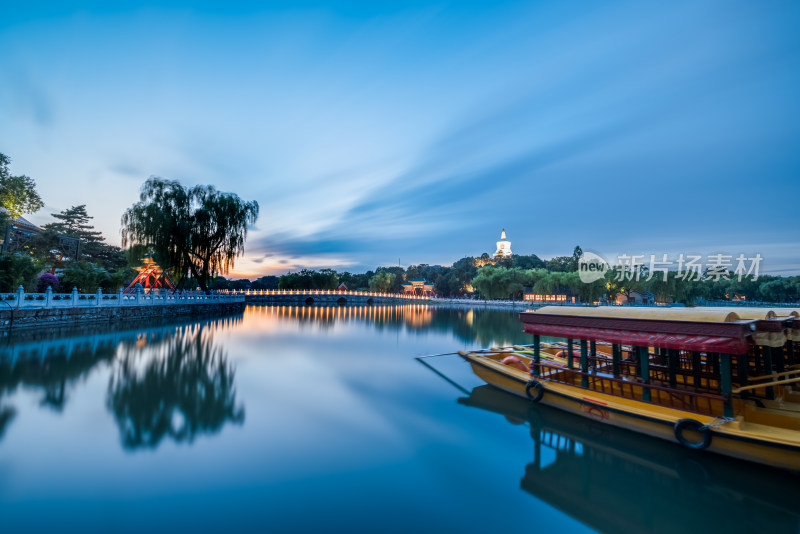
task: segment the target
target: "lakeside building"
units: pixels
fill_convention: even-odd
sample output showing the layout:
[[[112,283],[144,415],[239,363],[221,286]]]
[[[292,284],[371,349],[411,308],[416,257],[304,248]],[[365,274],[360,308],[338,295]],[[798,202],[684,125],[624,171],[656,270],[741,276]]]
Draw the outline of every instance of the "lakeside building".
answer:
[[[627,296],[621,293],[616,296],[616,304],[641,305],[650,305],[655,304],[655,296],[652,292],[646,291],[633,291]]]
[[[431,283],[424,279],[412,279],[402,285],[405,294],[432,297],[436,294],[435,284]]]
[[[525,292],[523,296],[524,301],[550,303],[577,303],[578,301],[577,297],[573,295],[564,293],[554,294],[536,294],[532,292]]]
[[[506,232],[503,227],[501,234],[501,239],[496,242],[497,249],[494,255],[496,257],[512,257],[511,243],[506,237]]]
[[[41,228],[35,225],[21,216],[14,219],[10,219],[0,235],[0,250],[7,252],[16,252],[22,250],[32,237],[42,232]],[[6,208],[0,208],[3,212],[7,212]]]

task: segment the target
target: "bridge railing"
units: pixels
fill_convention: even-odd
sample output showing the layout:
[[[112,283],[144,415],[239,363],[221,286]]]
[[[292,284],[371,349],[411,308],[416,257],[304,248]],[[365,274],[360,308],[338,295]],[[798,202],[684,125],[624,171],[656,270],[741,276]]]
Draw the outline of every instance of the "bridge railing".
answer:
[[[350,296],[369,297],[394,298],[412,300],[426,300],[432,298],[428,296],[424,296],[400,293],[378,292],[367,291],[337,290],[322,290],[318,289],[296,290],[282,290],[278,289],[262,290],[254,290],[222,290],[227,294],[253,296],[288,296],[292,295],[297,296]]]
[[[209,294],[199,291],[186,291],[178,293],[172,293],[156,290],[149,293],[139,292],[135,294],[124,294],[121,289],[118,293],[104,294],[101,289],[92,294],[79,293],[75,287],[71,293],[54,293],[50,287],[43,293],[25,293],[21,285],[16,293],[0,293],[0,311],[6,309],[6,305],[12,309],[45,308],[142,306],[161,306],[212,303],[232,303],[244,301],[244,295],[214,292]]]

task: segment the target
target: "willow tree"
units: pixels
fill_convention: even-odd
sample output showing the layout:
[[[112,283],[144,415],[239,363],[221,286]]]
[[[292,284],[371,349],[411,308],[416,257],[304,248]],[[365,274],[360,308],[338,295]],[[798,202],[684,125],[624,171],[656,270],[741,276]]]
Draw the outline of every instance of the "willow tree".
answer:
[[[154,251],[159,262],[180,281],[190,276],[195,278],[202,289],[207,289],[209,281],[218,274],[225,274],[233,267],[235,258],[243,253],[248,226],[256,221],[259,210],[257,201],[245,202],[235,194],[219,192],[212,186],[183,187],[179,182],[152,177],[143,184],[139,201],[126,211],[122,217],[122,242],[125,247],[132,245],[146,245]]]

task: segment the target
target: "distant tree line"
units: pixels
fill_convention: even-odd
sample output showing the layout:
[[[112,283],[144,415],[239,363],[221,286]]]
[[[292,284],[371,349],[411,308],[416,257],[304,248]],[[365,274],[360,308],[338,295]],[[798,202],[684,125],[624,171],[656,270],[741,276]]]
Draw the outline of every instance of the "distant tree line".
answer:
[[[403,268],[399,266],[383,267],[361,274],[324,269],[318,271],[306,269],[280,276],[267,276],[254,280],[229,280],[219,277],[213,281],[216,289],[335,289],[341,284],[345,284],[349,290],[378,291],[398,293],[403,291],[402,284],[414,279],[423,279],[436,284],[437,293],[444,297],[468,297],[492,300],[499,299],[522,300],[526,291],[541,295],[564,294],[575,297],[582,302],[614,302],[619,294],[629,298],[633,292],[651,292],[657,302],[669,302],[693,305],[699,300],[718,301],[737,299],[781,303],[791,303],[800,301],[800,276],[786,277],[760,275],[756,281],[748,277],[738,281],[734,273],[728,273],[730,279],[702,274],[700,280],[682,280],[675,271],[668,272],[666,282],[662,273],[649,278],[646,266],[640,270],[638,278],[619,280],[616,270],[608,271],[604,278],[588,284],[581,280],[578,271],[578,262],[582,254],[581,247],[575,247],[572,255],[543,260],[535,255],[518,255],[495,259],[486,254],[462,258],[449,267],[423,264]]]
[[[122,217],[123,243],[127,250],[106,243],[102,233],[95,230],[84,205],[74,206],[52,215],[53,220],[15,252],[0,252],[0,292],[12,292],[22,285],[27,292],[53,290],[69,291],[76,286],[81,292],[114,291],[131,282],[144,255],[152,252],[157,262],[169,270],[180,287],[208,289],[335,289],[343,283],[348,289],[400,293],[408,280],[424,279],[435,284],[439,296],[493,299],[522,299],[526,290],[540,295],[569,294],[583,302],[612,301],[619,295],[629,296],[635,292],[651,291],[657,301],[693,304],[701,299],[711,301],[742,299],[754,301],[794,303],[800,301],[800,277],[761,276],[757,279],[711,276],[705,272],[699,281],[681,280],[676,272],[650,277],[644,268],[637,279],[617,280],[614,270],[589,285],[581,281],[577,269],[582,250],[576,246],[571,255],[543,260],[534,254],[495,258],[486,253],[478,257],[463,257],[450,266],[426,265],[380,267],[364,273],[338,272],[332,269],[303,270],[278,276],[264,276],[255,280],[230,280],[221,276],[231,268],[236,257],[242,253],[248,225],[255,223],[259,210],[257,202],[245,202],[234,194],[218,192],[213,186],[184,187],[177,182],[151,177],[143,185],[140,198]],[[11,220],[44,206],[30,177],[10,173],[10,159],[0,153],[0,233]]]

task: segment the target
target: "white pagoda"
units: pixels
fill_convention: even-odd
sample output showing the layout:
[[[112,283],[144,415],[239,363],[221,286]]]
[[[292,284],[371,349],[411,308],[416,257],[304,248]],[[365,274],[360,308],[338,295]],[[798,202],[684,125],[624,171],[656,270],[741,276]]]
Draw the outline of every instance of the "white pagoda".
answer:
[[[508,257],[512,256],[511,246],[511,242],[506,239],[506,232],[503,227],[501,234],[501,239],[497,243],[497,249],[494,255],[496,257]]]

